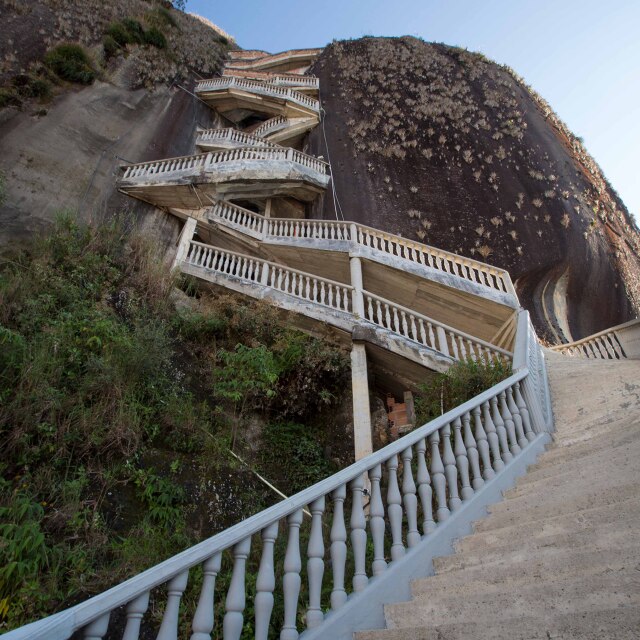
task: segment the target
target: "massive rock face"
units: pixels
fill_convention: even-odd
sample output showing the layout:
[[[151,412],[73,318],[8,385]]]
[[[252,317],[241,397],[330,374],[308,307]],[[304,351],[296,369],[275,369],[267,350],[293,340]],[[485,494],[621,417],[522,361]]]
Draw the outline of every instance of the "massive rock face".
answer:
[[[576,339],[634,317],[640,308],[640,235],[627,210],[582,145],[543,101],[510,70],[464,50],[405,37],[397,39],[371,38],[329,44],[310,71],[319,77],[326,121],[311,134],[308,150],[329,158],[341,216],[503,267],[510,271],[523,304],[531,311],[535,324],[551,342]],[[330,219],[336,217],[332,195],[328,194],[316,215]]]

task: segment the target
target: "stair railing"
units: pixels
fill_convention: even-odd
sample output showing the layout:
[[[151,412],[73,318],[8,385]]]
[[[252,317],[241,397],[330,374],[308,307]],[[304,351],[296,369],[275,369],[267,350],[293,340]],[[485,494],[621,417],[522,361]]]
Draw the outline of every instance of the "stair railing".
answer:
[[[190,627],[192,640],[210,638],[216,624],[225,640],[238,640],[247,624],[255,629],[255,638],[266,640],[270,626],[280,631],[280,638],[294,640],[300,634],[300,611],[304,611],[304,627],[309,630],[321,626],[327,617],[345,605],[351,595],[366,591],[372,578],[393,580],[393,565],[432,535],[466,503],[537,438],[522,384],[530,375],[525,367],[496,385],[391,444],[318,483],[208,539],[105,592],[67,610],[6,634],[7,640],[65,640],[78,631],[95,640],[103,640],[109,629],[109,622],[116,609],[126,640],[137,640],[151,600],[155,610],[167,598],[157,636],[159,640],[176,639],[181,621]],[[202,574],[196,606],[188,612],[181,608],[182,596],[194,574]],[[247,611],[248,562],[256,573],[253,606]],[[275,566],[274,546],[280,536],[286,537],[286,551]],[[226,591],[215,588],[220,573],[231,572]],[[224,615],[214,616],[216,603],[224,601]],[[275,601],[282,615],[272,620]],[[301,595],[304,566],[306,570],[304,600]],[[251,273],[260,271],[250,265],[243,266]],[[312,518],[302,519],[306,507]]]
[[[607,329],[576,341],[551,347],[551,350],[570,356],[594,359],[625,359],[636,356],[640,357],[640,319],[635,319],[630,321]]]
[[[223,77],[197,81],[195,89],[195,94],[204,93],[219,90],[226,90],[232,88],[236,88],[249,91],[257,94],[269,96],[274,96],[286,99],[301,105],[316,112],[319,112],[319,101],[305,94],[290,88],[253,80],[249,80],[236,76],[223,76]]]
[[[353,242],[361,246],[459,277],[494,290],[517,296],[508,272],[493,266],[413,241],[357,223],[306,219],[264,218],[264,231],[259,237],[264,241],[279,239],[305,239]],[[214,205],[209,211],[209,216],[213,218],[219,215]],[[237,229],[242,230],[242,226],[237,223],[233,223]]]

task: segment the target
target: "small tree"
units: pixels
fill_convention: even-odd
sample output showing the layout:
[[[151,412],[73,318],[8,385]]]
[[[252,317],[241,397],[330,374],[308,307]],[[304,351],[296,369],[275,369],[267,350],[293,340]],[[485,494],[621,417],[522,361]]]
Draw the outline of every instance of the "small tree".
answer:
[[[231,451],[235,446],[238,428],[249,410],[261,404],[266,399],[276,396],[275,386],[278,379],[279,368],[273,353],[263,345],[254,347],[238,344],[234,351],[220,350],[218,356],[221,366],[217,368],[214,375],[216,382],[215,392],[220,397],[230,401],[233,407]]]
[[[184,12],[186,9],[187,0],[172,0],[173,5],[176,9]]]

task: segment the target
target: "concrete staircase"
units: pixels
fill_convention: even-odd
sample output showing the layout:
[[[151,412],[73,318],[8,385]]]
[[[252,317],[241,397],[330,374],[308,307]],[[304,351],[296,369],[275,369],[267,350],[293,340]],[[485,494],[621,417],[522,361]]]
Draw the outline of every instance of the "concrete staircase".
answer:
[[[385,605],[386,630],[355,633],[357,640],[504,640],[561,638],[634,639],[640,638],[640,482],[637,460],[640,455],[640,361],[577,360],[550,353],[548,367],[557,430],[551,446],[505,496],[505,500],[489,508],[490,515],[475,524],[475,533],[458,541],[455,555],[434,560],[435,576],[412,582],[412,601]]]

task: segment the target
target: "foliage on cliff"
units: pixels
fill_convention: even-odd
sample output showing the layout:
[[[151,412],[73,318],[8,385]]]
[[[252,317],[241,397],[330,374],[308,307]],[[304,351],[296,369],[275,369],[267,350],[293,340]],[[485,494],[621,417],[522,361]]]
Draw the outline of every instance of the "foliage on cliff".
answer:
[[[236,451],[254,462],[268,478],[280,472],[280,464],[262,452],[277,443],[293,479],[278,474],[281,489],[289,494],[299,488],[299,480],[316,481],[347,461],[325,459],[323,446],[335,437],[331,419],[348,371],[348,358],[339,350],[281,326],[269,308],[211,296],[196,298],[176,291],[177,280],[157,260],[153,246],[140,237],[127,237],[127,229],[120,222],[91,230],[62,217],[55,230],[14,261],[0,267],[0,520],[4,544],[0,546],[0,614],[10,628],[61,608],[149,566],[279,499],[228,454],[232,424],[237,431]],[[239,389],[244,411],[232,421],[232,398],[224,389]],[[252,385],[256,366],[269,360],[267,385]]]

